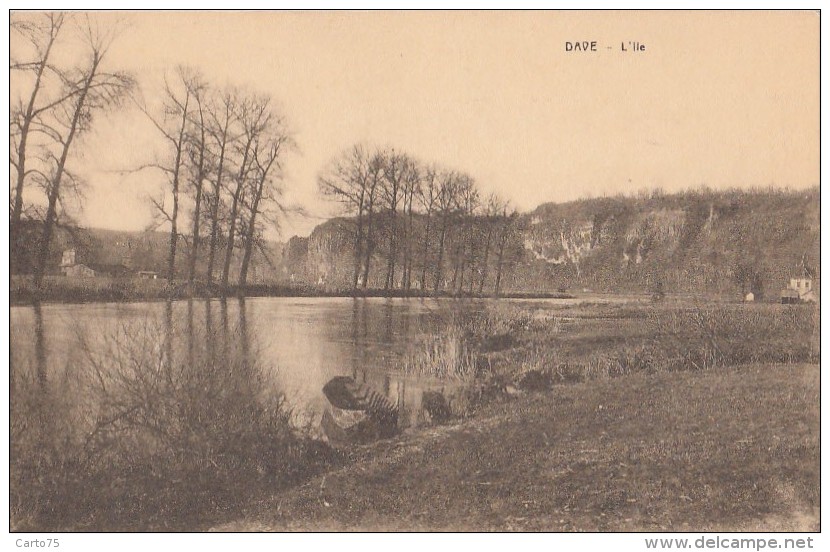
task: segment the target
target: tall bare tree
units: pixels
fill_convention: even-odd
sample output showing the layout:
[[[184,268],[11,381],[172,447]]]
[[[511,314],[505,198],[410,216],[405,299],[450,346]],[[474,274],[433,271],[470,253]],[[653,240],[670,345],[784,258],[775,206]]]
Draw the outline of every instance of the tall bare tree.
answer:
[[[290,135],[284,124],[280,118],[275,117],[269,124],[264,136],[257,141],[253,148],[253,176],[250,183],[249,201],[247,203],[247,217],[243,239],[243,246],[244,250],[239,277],[239,286],[246,286],[249,266],[258,233],[258,222],[267,215],[266,205],[270,203],[276,205],[279,210],[284,209],[280,201],[283,189],[276,184],[281,176],[282,163],[281,158],[286,148],[293,143]],[[278,221],[272,218],[271,223],[278,225]]]
[[[426,290],[426,276],[429,263],[429,248],[431,235],[432,215],[435,209],[440,189],[440,180],[439,169],[434,165],[429,165],[423,171],[423,177],[422,182],[417,191],[417,196],[420,204],[423,210],[423,214],[426,219],[422,245],[422,253],[421,257],[422,269],[420,279],[420,286],[421,290]]]
[[[440,178],[440,184],[436,203],[438,212],[440,216],[440,228],[438,246],[438,256],[436,260],[435,270],[434,289],[436,293],[443,288],[442,280],[446,235],[451,222],[452,217],[457,204],[457,194],[459,174],[454,171],[442,171]]]
[[[382,191],[382,197],[384,201],[384,207],[389,211],[388,236],[387,271],[384,286],[385,290],[395,288],[395,276],[398,241],[398,232],[397,209],[403,197],[403,185],[406,177],[411,168],[411,160],[404,154],[391,150],[384,155],[384,177]]]
[[[191,168],[190,175],[190,182],[194,200],[194,204],[191,223],[191,246],[188,264],[188,281],[192,289],[196,274],[196,266],[201,238],[200,233],[200,225],[202,217],[202,206],[204,191],[204,183],[207,177],[208,169],[207,150],[206,101],[209,90],[203,78],[199,74],[195,73],[190,76],[186,83],[195,103],[195,107],[192,114],[191,130],[188,139],[188,151]]]
[[[150,198],[160,223],[170,223],[170,230],[167,275],[168,281],[172,282],[175,277],[175,266],[179,233],[178,227],[180,196],[180,185],[186,159],[185,152],[193,91],[190,82],[193,78],[191,70],[181,66],[175,69],[175,79],[172,83],[165,77],[164,96],[161,116],[156,116],[145,106],[140,107],[166,141],[171,153],[171,160],[152,164],[152,166],[164,172],[169,180],[172,206],[168,211],[164,199],[165,192],[161,198]]]
[[[518,214],[517,210],[506,201],[502,203],[501,209],[499,229],[497,264],[497,272],[494,287],[494,296],[498,297],[501,291],[501,283],[507,245],[513,231]]]
[[[26,168],[30,133],[37,132],[37,121],[42,115],[68,99],[76,90],[69,87],[56,98],[50,97],[43,99],[47,76],[47,71],[59,75],[60,71],[51,65],[51,55],[65,21],[65,15],[60,13],[50,13],[44,15],[42,19],[34,21],[11,19],[11,30],[24,38],[31,46],[33,58],[25,60],[10,59],[10,69],[16,73],[32,73],[35,79],[29,90],[27,98],[23,97],[18,105],[13,105],[10,111],[10,165],[16,174],[16,178],[10,215],[11,243],[16,244],[16,237],[23,211],[23,194],[26,177],[35,169]]]
[[[337,158],[329,163],[328,167],[318,177],[318,187],[322,195],[342,204],[344,214],[356,216],[356,226],[354,242],[354,267],[352,281],[352,288],[357,289],[359,283],[362,265],[364,261],[364,244],[365,240],[364,223],[368,209],[369,192],[370,184],[370,155],[366,147],[360,144],[356,144]]]
[[[414,225],[413,210],[414,197],[419,191],[421,184],[421,171],[418,165],[414,160],[410,160],[407,167],[403,182],[403,208],[406,219],[404,223],[404,247],[403,270],[403,288],[408,292],[411,288],[411,276],[413,257]]]
[[[385,169],[384,157],[381,151],[376,151],[370,157],[368,166],[367,183],[367,190],[365,200],[366,204],[367,222],[365,261],[363,265],[363,269],[362,286],[364,290],[367,288],[370,274],[370,266],[375,247],[374,226],[374,222],[375,206],[381,186]]]
[[[485,243],[483,255],[483,259],[481,263],[479,283],[478,288],[478,294],[482,295],[489,271],[489,259],[492,242],[493,233],[495,229],[495,225],[498,218],[505,206],[505,202],[496,194],[490,194],[487,198],[485,206],[485,211],[484,222]]]
[[[58,203],[62,196],[62,186],[65,178],[75,180],[66,168],[70,152],[77,135],[88,130],[96,114],[120,102],[133,87],[133,80],[128,74],[121,72],[110,72],[104,69],[103,63],[117,33],[113,31],[105,32],[92,23],[87,16],[82,24],[81,31],[84,39],[86,60],[83,64],[64,72],[64,95],[72,99],[59,105],[51,121],[42,125],[42,129],[54,142],[48,157],[50,166],[45,183],[47,192],[47,207],[34,272],[35,286],[41,287],[58,212]]]
[[[234,250],[240,205],[243,200],[242,195],[254,164],[254,152],[256,141],[260,138],[267,127],[272,117],[269,107],[270,99],[266,97],[259,97],[249,96],[241,100],[238,107],[239,111],[238,117],[241,127],[241,134],[238,152],[239,162],[235,178],[230,182],[231,202],[228,222],[229,226],[221,282],[223,289],[227,288],[229,280],[230,266]]]
[[[474,219],[479,203],[479,193],[472,178],[468,175],[463,175],[458,181],[457,194],[457,206],[459,217],[461,218],[460,231],[455,258],[455,269],[453,275],[453,287],[456,293],[460,294],[463,290],[464,276],[467,266],[472,264],[474,242],[473,244]],[[454,288],[457,280],[458,287]]]
[[[224,178],[227,171],[226,160],[229,152],[237,138],[233,126],[236,122],[236,95],[235,91],[228,89],[221,94],[216,101],[211,103],[207,111],[209,118],[209,123],[206,127],[212,139],[212,145],[217,159],[215,172],[212,176],[209,212],[208,214],[211,227],[207,271],[207,283],[209,287],[213,282],[214,265],[215,261],[220,229],[220,208]]]

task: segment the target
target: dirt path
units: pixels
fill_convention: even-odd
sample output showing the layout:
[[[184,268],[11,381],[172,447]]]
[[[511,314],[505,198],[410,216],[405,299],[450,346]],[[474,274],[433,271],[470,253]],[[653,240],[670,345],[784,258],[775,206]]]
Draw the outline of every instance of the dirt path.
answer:
[[[815,365],[770,366],[754,365],[706,372],[637,375],[559,387],[545,395],[526,395],[487,409],[474,419],[422,431],[354,451],[350,465],[316,478],[299,487],[250,506],[240,520],[212,528],[219,531],[342,530],[484,530],[603,531],[818,530],[819,484],[819,367]]]

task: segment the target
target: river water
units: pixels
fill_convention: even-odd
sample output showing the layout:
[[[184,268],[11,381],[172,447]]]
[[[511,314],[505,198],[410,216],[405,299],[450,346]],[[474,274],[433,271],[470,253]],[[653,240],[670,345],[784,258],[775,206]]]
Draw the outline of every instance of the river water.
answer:
[[[178,351],[187,348],[181,343],[164,343],[167,335],[180,342],[209,339],[254,354],[265,375],[263,385],[283,394],[298,416],[315,419],[327,405],[321,387],[334,376],[346,375],[369,384],[404,410],[417,413],[422,390],[433,388],[440,390],[453,384],[405,374],[402,365],[409,350],[423,335],[440,333],[460,311],[474,311],[486,308],[486,301],[461,301],[422,299],[343,298],[249,298],[242,299],[131,303],[56,304],[12,307],[10,315],[12,371],[20,378],[38,380],[53,386],[80,376],[78,367],[89,362],[90,351],[105,364],[113,340],[140,334],[147,337],[140,345],[145,348],[175,347]]]
[[[254,357],[263,377],[256,381],[264,390],[282,394],[299,420],[316,424],[327,404],[321,388],[334,376],[345,375],[369,384],[410,416],[403,423],[416,426],[422,393],[428,389],[451,393],[460,384],[404,373],[404,360],[427,335],[440,335],[459,314],[485,310],[492,301],[478,300],[380,298],[236,298],[166,302],[63,304],[12,307],[10,311],[12,390],[18,381],[19,387],[70,389],[67,408],[91,407],[80,403],[90,400],[79,381],[90,376],[85,368],[94,356],[103,370],[118,357],[124,365],[124,342],[129,340],[133,357],[136,347],[161,356],[164,351],[185,364],[195,348],[214,352],[218,349]],[[533,303],[541,311],[582,301],[556,300]]]

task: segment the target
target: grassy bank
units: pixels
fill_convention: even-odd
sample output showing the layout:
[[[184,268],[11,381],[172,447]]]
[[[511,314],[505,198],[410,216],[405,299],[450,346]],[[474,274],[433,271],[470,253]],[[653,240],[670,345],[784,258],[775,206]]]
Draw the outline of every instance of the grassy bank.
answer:
[[[557,386],[552,393],[526,395],[486,407],[473,419],[406,435],[401,438],[352,452],[351,464],[316,477],[298,487],[249,506],[236,521],[213,527],[225,531],[321,530],[744,531],[817,530],[819,501],[818,365],[757,365],[700,372],[636,374],[621,378]]]
[[[13,276],[10,283],[10,304],[15,305],[30,304],[35,301],[65,303],[110,302],[129,302],[163,300],[175,300],[192,298],[247,297],[394,297],[486,298],[491,296],[463,293],[459,295],[443,291],[435,292],[430,291],[391,289],[336,289],[304,284],[256,284],[223,286],[198,282],[191,285],[185,281],[169,282],[165,279],[115,278],[104,277],[86,278],[74,278],[59,276],[47,276],[39,290],[35,287],[30,277],[22,276]],[[559,293],[511,292],[502,294],[501,298],[535,299],[558,298],[574,298],[570,294]]]
[[[497,303],[481,313],[459,309],[445,331],[424,337],[401,359],[401,372],[459,383],[460,394],[448,398],[450,418],[372,445],[333,448],[294,423],[284,398],[266,386],[255,342],[244,325],[231,334],[213,335],[185,320],[169,319],[160,326],[131,325],[88,346],[83,359],[67,359],[66,369],[41,380],[38,368],[16,366],[12,377],[10,491],[13,530],[288,530],[319,529],[622,530],[763,530],[814,529],[818,522],[818,311],[811,306],[708,304],[686,300],[650,303],[557,305]]]
[[[349,451],[349,463],[285,492],[251,505],[235,521],[214,526],[217,530],[457,530],[630,531],[801,531],[819,529],[819,365],[817,312],[809,306],[676,304],[669,302],[631,306],[585,305],[560,309],[506,306],[455,320],[449,331],[428,340],[423,349],[427,363],[408,362],[409,368],[433,376],[469,378],[470,351],[475,351],[475,385],[470,387],[470,400],[453,403],[453,421],[405,434],[401,438]]]

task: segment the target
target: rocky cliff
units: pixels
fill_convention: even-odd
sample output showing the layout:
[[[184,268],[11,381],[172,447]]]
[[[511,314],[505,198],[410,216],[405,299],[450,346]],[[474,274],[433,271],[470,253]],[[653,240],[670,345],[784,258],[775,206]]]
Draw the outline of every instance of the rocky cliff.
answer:
[[[768,191],[691,192],[683,194],[589,199],[560,204],[545,204],[515,219],[505,247],[502,281],[503,291],[555,291],[559,289],[591,289],[597,291],[649,291],[660,288],[668,292],[697,292],[735,295],[750,290],[775,295],[791,275],[808,271],[817,277],[819,262],[819,190],[812,189],[798,192]],[[286,272],[308,283],[347,288],[354,266],[354,220],[335,219],[317,227],[304,245],[295,237],[283,258]],[[491,292],[496,273],[498,234],[483,218],[466,221],[457,220],[447,236],[442,266],[446,286],[462,255],[470,278],[486,281],[483,290]],[[425,235],[426,218],[417,216],[413,232],[413,271],[420,274],[424,263],[422,250],[427,239],[428,275],[434,274],[438,241],[436,220],[432,220],[430,235]],[[385,270],[388,251],[383,245],[390,226],[380,223],[376,229],[376,250],[371,262],[376,274]],[[379,285],[380,279],[370,277],[370,286]]]

